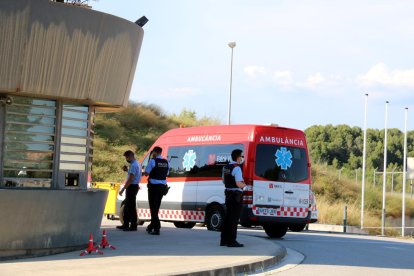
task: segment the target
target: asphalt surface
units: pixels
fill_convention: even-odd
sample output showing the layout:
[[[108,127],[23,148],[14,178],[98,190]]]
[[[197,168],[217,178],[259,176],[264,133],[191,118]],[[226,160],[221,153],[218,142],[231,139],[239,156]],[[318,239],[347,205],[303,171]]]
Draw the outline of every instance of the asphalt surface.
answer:
[[[277,239],[271,240],[276,244],[286,247],[288,252],[286,257],[273,269],[262,275],[294,276],[298,275],[309,276],[328,276],[333,275],[348,276],[363,276],[368,275],[383,276],[396,275],[400,276],[407,275],[414,276],[414,263],[413,259],[414,245],[414,238],[384,237],[344,233],[332,233],[317,231],[307,231],[299,233],[288,232],[282,239]],[[239,229],[241,233],[264,238],[265,234],[262,230],[255,231],[247,229]]]
[[[286,249],[282,246],[265,237],[257,237],[240,233],[237,240],[246,246],[239,248],[232,248],[219,246],[220,232],[207,231],[205,227],[196,227],[192,229],[177,229],[170,223],[163,223],[160,236],[148,235],[145,230],[146,225],[139,227],[137,232],[124,232],[114,228],[120,221],[111,221],[104,219],[102,225],[102,230],[106,231],[108,242],[117,248],[115,250],[108,248],[103,249],[103,256],[95,253],[80,256],[81,251],[77,251],[42,257],[26,259],[12,260],[0,262],[0,276],[17,275],[178,275],[182,274],[201,275],[216,275],[249,274],[262,271],[278,263],[286,254]],[[94,242],[99,244],[102,236],[94,237]],[[89,237],[85,237],[85,245],[88,241]]]

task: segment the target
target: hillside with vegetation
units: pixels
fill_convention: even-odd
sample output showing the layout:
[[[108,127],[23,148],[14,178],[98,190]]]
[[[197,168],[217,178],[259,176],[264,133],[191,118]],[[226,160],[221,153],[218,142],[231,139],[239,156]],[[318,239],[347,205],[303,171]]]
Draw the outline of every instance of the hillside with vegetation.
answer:
[[[197,118],[195,111],[183,110],[178,114],[166,115],[159,106],[130,102],[128,107],[116,113],[101,113],[96,115],[95,122],[94,157],[92,180],[95,181],[122,181],[126,175],[121,168],[124,163],[123,153],[127,150],[133,150],[139,159],[143,155],[161,134],[172,128],[219,124],[219,120],[205,117]]]
[[[329,125],[324,126],[314,125],[305,130],[307,138],[312,165],[313,190],[315,191],[319,213],[319,221],[323,223],[336,224],[343,224],[343,208],[347,205],[349,225],[360,226],[361,190],[361,176],[363,141],[363,132],[361,128],[344,125],[333,126]],[[220,120],[204,117],[198,119],[196,113],[185,109],[179,114],[166,115],[158,106],[131,102],[128,107],[116,113],[108,113],[96,114],[95,123],[93,181],[110,181],[119,182],[123,180],[125,175],[121,168],[124,163],[123,152],[129,149],[135,151],[139,159],[160,135],[171,128],[220,124]],[[365,214],[364,227],[379,227],[381,223],[382,193],[383,149],[384,130],[368,129],[367,134],[367,159],[365,205]],[[389,173],[387,177],[387,219],[401,218],[401,202],[402,180],[401,176],[403,155],[403,142],[404,134],[397,129],[388,129],[388,135],[387,172],[395,172],[394,177]],[[414,156],[414,132],[410,131],[408,135],[408,156]],[[414,200],[408,196],[406,209],[409,216],[414,217]],[[372,228],[371,233],[379,233],[379,229]],[[396,234],[391,229],[388,234]],[[407,192],[411,191],[407,183]]]

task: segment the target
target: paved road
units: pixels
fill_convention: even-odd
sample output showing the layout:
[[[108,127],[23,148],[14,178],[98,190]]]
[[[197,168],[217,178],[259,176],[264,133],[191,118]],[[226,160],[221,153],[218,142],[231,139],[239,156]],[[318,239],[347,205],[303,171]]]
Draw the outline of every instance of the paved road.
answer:
[[[289,233],[282,239],[273,241],[276,243],[284,246],[302,254],[304,258],[302,263],[282,272],[267,274],[280,276],[289,275],[315,275],[319,276],[330,275],[350,275],[354,276],[359,275],[396,275],[400,276],[407,275],[414,276],[414,239],[407,240],[347,234],[332,234],[320,232]],[[266,235],[260,230],[253,231],[243,230],[239,232],[247,232],[251,235],[265,237]],[[286,260],[289,265],[289,257]]]

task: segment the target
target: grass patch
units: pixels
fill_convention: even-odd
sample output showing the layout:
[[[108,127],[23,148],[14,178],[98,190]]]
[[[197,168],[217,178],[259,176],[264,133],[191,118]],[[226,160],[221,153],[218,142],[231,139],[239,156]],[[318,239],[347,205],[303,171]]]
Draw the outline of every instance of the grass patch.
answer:
[[[344,209],[347,205],[347,225],[360,227],[361,215],[361,182],[356,183],[355,179],[344,173],[340,175],[338,170],[326,165],[320,164],[316,164],[312,166],[313,188],[317,200],[318,216],[318,222],[328,224],[343,225],[344,217]],[[367,181],[365,186],[364,221],[364,225],[370,234],[377,235],[381,234],[382,194],[382,188],[378,185],[374,188],[372,182]],[[393,226],[387,223],[393,219],[401,218],[402,210],[402,200],[401,193],[392,193],[388,192],[386,195],[386,227]],[[414,217],[414,200],[408,194],[406,197],[406,216],[410,217]],[[387,228],[384,233],[389,236],[396,236],[400,235],[400,229],[396,228],[391,229]],[[377,228],[368,228],[370,227],[379,227]]]

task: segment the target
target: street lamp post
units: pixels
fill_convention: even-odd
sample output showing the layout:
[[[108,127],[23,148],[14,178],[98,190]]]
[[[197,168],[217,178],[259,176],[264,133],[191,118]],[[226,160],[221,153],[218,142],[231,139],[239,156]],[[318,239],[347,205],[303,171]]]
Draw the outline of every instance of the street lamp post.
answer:
[[[228,45],[231,49],[231,58],[230,75],[230,83],[229,96],[229,100],[228,117],[228,125],[230,125],[231,121],[231,106],[232,88],[232,77],[233,59],[233,50],[236,46],[236,42],[232,41],[233,42],[229,42]]]
[[[363,229],[364,219],[364,203],[365,183],[366,163],[366,154],[367,124],[367,108],[368,94],[365,94],[365,98],[364,119],[364,127],[363,148],[363,158],[362,171],[362,175],[361,186],[362,184],[361,191],[361,229]],[[374,180],[375,178],[375,170],[374,172]],[[375,179],[374,182],[375,184]]]
[[[386,206],[386,180],[387,160],[387,131],[388,111],[388,106],[389,102],[387,101],[386,100],[385,111],[385,116],[384,145],[384,160],[383,181],[383,186],[382,207],[382,216],[381,231],[381,235],[384,236],[385,234],[385,226],[386,212],[385,208]]]
[[[408,108],[405,108],[405,114],[404,133],[404,150],[403,159],[404,157],[403,164],[403,180],[402,199],[402,237],[406,236],[405,235],[405,213],[406,205],[405,203],[406,183],[407,157],[407,124]]]

